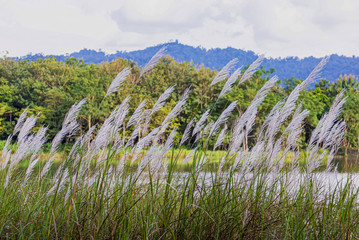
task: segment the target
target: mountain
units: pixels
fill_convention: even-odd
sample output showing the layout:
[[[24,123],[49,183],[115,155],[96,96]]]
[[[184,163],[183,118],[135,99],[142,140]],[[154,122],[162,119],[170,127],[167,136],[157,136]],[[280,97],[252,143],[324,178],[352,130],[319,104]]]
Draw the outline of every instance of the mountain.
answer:
[[[246,66],[254,61],[258,57],[253,51],[246,51],[229,47],[224,49],[217,48],[208,50],[201,47],[193,47],[176,42],[166,43],[140,50],[127,52],[128,51],[118,51],[113,54],[107,54],[100,50],[100,51],[85,49],[66,55],[56,55],[30,54],[17,59],[34,60],[38,58],[42,58],[55,57],[57,60],[62,61],[67,58],[72,57],[82,59],[87,63],[94,63],[96,64],[107,61],[111,61],[118,58],[123,58],[132,60],[140,66],[144,66],[155,53],[163,46],[167,46],[166,52],[177,61],[191,61],[195,64],[202,65],[211,69],[221,69],[227,63],[234,58],[238,58],[240,65]],[[320,59],[313,57],[308,57],[301,59],[297,57],[289,57],[285,58],[266,58],[263,62],[262,66],[266,69],[275,68],[275,73],[281,79],[294,77],[300,79],[305,79],[314,67],[319,63]],[[338,79],[342,75],[349,75],[359,76],[359,57],[349,57],[332,54],[328,63],[322,72],[320,76],[331,81]]]

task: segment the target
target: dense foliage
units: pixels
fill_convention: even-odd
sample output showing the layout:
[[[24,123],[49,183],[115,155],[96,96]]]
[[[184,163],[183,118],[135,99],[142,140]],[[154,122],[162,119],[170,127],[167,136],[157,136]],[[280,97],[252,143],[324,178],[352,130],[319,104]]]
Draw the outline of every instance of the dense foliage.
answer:
[[[26,107],[32,115],[41,112],[38,118],[38,123],[49,127],[48,135],[51,139],[59,130],[63,119],[67,111],[72,104],[86,98],[87,102],[79,116],[79,121],[81,125],[81,133],[87,130],[95,123],[102,125],[105,118],[127,95],[131,94],[130,112],[133,112],[140,102],[147,98],[146,108],[151,108],[158,97],[170,86],[176,86],[171,99],[155,116],[156,120],[150,123],[150,130],[161,123],[174,106],[186,88],[190,86],[192,90],[187,103],[180,116],[175,119],[168,129],[167,133],[177,125],[182,133],[191,119],[197,121],[207,109],[212,109],[213,113],[208,120],[213,120],[233,101],[238,100],[237,108],[230,121],[242,114],[249,105],[258,91],[275,71],[272,69],[268,71],[262,68],[255,73],[251,79],[237,86],[228,94],[217,101],[225,80],[213,86],[209,86],[217,72],[206,68],[186,62],[179,63],[168,57],[161,59],[152,72],[140,78],[140,68],[133,62],[121,59],[100,64],[86,64],[81,60],[70,58],[58,62],[55,58],[41,59],[33,61],[4,58],[0,60],[0,139],[5,139],[12,131],[19,115]],[[344,77],[332,83],[323,79],[316,83],[316,86],[302,91],[298,102],[302,102],[304,108],[310,111],[304,126],[305,131],[302,135],[302,148],[323,114],[327,111],[334,98],[342,89],[346,89],[347,100],[343,112],[347,125],[346,146],[358,147],[359,129],[359,108],[358,81],[349,75]],[[278,82],[259,107],[259,114],[256,119],[255,130],[263,123],[264,118],[278,101],[286,99],[294,87],[302,81],[291,77]],[[109,96],[104,99],[105,93],[111,82],[120,70],[129,65],[133,69],[121,88],[121,92]]]

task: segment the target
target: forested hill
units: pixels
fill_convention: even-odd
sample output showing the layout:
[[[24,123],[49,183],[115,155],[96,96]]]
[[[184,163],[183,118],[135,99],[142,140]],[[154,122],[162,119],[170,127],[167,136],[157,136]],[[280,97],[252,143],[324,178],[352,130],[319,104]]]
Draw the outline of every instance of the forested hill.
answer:
[[[30,54],[19,59],[32,59],[54,57],[58,60],[62,61],[67,58],[72,57],[83,59],[87,63],[99,63],[114,60],[118,58],[122,58],[132,60],[142,67],[159,49],[165,45],[167,46],[167,53],[173,57],[177,61],[191,61],[196,64],[200,65],[202,64],[206,67],[213,69],[220,69],[228,62],[234,58],[238,58],[240,64],[245,66],[253,62],[257,57],[254,52],[231,48],[219,49],[219,48],[207,50],[203,48],[190,46],[181,44],[176,41],[159,45],[142,50],[127,52],[117,52],[113,54],[107,54],[102,51],[84,49],[80,51],[65,55],[54,55]],[[265,69],[273,68],[280,79],[294,77],[300,79],[305,79],[313,68],[317,65],[320,60],[319,58],[309,57],[302,59],[295,57],[288,57],[290,58],[265,59],[262,65]],[[355,76],[359,76],[359,57],[347,57],[334,54],[330,58],[329,62],[321,75],[324,78],[331,81],[338,79],[341,75],[350,74]]]

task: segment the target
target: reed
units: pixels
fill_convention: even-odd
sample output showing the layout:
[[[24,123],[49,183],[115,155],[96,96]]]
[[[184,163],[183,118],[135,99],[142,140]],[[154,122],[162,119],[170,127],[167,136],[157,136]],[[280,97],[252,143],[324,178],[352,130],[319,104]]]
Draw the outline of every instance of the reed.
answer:
[[[332,160],[341,143],[345,129],[345,122],[338,119],[345,100],[342,93],[338,95],[331,108],[318,124],[310,139],[303,164],[297,146],[302,124],[309,111],[295,108],[300,91],[317,78],[318,74],[328,59],[325,58],[303,83],[297,86],[286,100],[277,104],[270,113],[261,128],[254,144],[248,147],[246,140],[251,132],[259,106],[277,81],[275,76],[265,84],[246,111],[230,126],[227,121],[238,102],[231,103],[214,122],[207,122],[212,109],[205,111],[198,122],[190,121],[181,139],[176,138],[176,128],[165,138],[165,132],[172,120],[179,115],[190,93],[189,87],[183,94],[179,102],[160,125],[152,130],[147,127],[154,113],[163,107],[176,87],[171,87],[162,94],[152,108],[146,109],[146,101],[142,102],[130,117],[129,115],[130,95],[113,111],[101,127],[94,126],[76,140],[70,152],[63,157],[61,163],[53,164],[59,145],[65,138],[75,135],[79,127],[76,118],[86,100],[74,104],[66,116],[61,129],[52,141],[52,145],[46,161],[38,161],[42,147],[46,140],[46,128],[41,128],[35,135],[30,131],[36,124],[36,116],[27,117],[27,110],[21,115],[13,133],[8,139],[2,152],[0,172],[0,237],[26,239],[245,239],[266,238],[277,239],[292,238],[296,239],[353,238],[358,235],[358,181],[356,175],[344,175],[337,172]],[[260,56],[240,78],[239,69],[230,77],[230,72],[237,60],[232,60],[215,78],[212,85],[229,77],[222,95],[230,91],[236,81],[241,82],[249,80],[262,60]],[[125,67],[115,79],[105,96],[117,91],[131,70]],[[221,145],[226,137],[230,139],[228,150],[218,152],[209,150],[207,142],[211,139],[216,139],[215,149]],[[141,77],[152,69],[166,49],[161,49],[141,72]],[[193,149],[184,149],[184,144],[191,140]],[[23,169],[20,164],[27,161],[27,168]],[[214,158],[218,159],[216,164],[211,164]],[[130,118],[126,125],[125,116]],[[17,146],[13,152],[12,144]]]

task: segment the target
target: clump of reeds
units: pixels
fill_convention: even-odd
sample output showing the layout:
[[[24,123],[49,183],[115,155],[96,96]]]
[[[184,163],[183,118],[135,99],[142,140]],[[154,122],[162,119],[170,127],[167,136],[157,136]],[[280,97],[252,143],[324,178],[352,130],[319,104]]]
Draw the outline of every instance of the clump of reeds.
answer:
[[[328,59],[326,57],[302,83],[295,88],[286,100],[278,103],[268,115],[258,132],[255,144],[249,148],[246,142],[255,122],[259,106],[278,79],[274,76],[263,86],[245,112],[230,127],[227,121],[238,102],[231,103],[213,123],[207,121],[212,109],[206,110],[197,122],[190,121],[180,140],[176,140],[176,127],[165,140],[164,133],[171,123],[180,113],[190,94],[190,88],[186,89],[178,103],[167,116],[160,126],[150,130],[148,126],[154,113],[161,109],[174,91],[175,87],[168,88],[150,109],[145,109],[146,101],[142,102],[125,123],[129,113],[130,95],[118,106],[97,130],[95,125],[83,135],[79,136],[64,160],[59,163],[54,161],[59,145],[65,138],[76,134],[80,124],[75,120],[86,100],[73,105],[66,116],[61,129],[52,141],[52,145],[46,163],[39,161],[39,154],[46,139],[46,128],[41,128],[36,134],[30,133],[36,122],[36,115],[26,118],[27,109],[20,117],[12,135],[8,139],[1,155],[0,174],[0,238],[83,239],[170,239],[315,238],[352,238],[359,233],[358,212],[356,205],[358,195],[355,178],[338,174],[332,160],[341,143],[345,129],[345,122],[338,119],[345,100],[343,92],[338,95],[328,113],[321,119],[308,144],[304,168],[299,165],[300,155],[297,146],[302,124],[309,111],[296,106],[300,91],[315,80]],[[229,76],[237,60],[233,60],[222,69],[213,80],[213,85],[228,78],[219,97],[229,92],[237,81],[241,83],[249,80],[262,61],[262,55],[240,76],[240,68]],[[227,151],[212,171],[205,171],[213,152],[207,150],[210,138],[216,139],[214,149],[222,145],[228,134],[231,140]],[[124,68],[110,86],[105,96],[120,90],[120,86],[130,72],[130,68]],[[162,48],[143,69],[140,78],[150,71],[164,52]],[[183,145],[191,139],[196,144],[186,157],[180,158]],[[16,135],[17,150],[12,152],[9,147]],[[177,170],[181,164],[188,166],[189,171],[184,173]],[[20,165],[28,160],[27,168],[22,171]],[[315,172],[325,163],[326,162],[323,172]],[[279,131],[284,125],[286,130]]]

